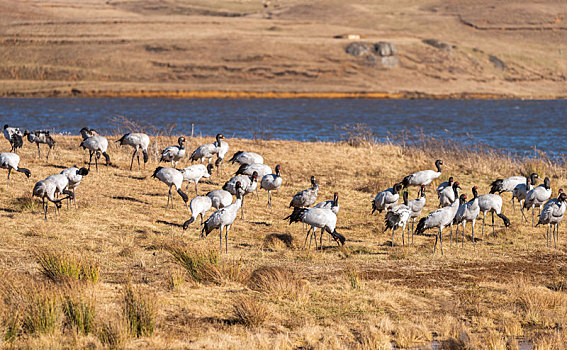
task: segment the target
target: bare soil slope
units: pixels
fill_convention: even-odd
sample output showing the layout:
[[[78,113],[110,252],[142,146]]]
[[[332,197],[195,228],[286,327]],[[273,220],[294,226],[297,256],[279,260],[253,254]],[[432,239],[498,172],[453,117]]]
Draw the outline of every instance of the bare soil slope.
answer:
[[[5,0],[0,3],[0,94],[4,96],[91,94],[151,91],[179,92],[196,91],[302,92],[315,93],[334,92],[387,93],[394,97],[431,95],[459,97],[463,94],[527,97],[559,97],[567,95],[565,49],[567,42],[567,7],[560,1],[549,0],[536,3],[526,0],[506,1],[372,1],[272,1],[268,8],[263,8],[260,0],[224,1],[139,1],[135,0],[99,1],[81,1],[61,0],[48,2]],[[398,46],[399,65],[395,68],[385,68],[364,56],[354,57],[345,52],[350,39],[333,37],[345,34],[358,34],[363,42],[370,44],[385,40]],[[442,46],[423,43],[428,39],[435,39]]]

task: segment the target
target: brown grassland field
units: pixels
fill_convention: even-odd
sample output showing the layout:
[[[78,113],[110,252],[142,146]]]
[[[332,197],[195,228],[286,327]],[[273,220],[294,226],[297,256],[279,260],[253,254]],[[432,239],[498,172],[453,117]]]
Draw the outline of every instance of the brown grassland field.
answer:
[[[35,146],[24,144],[21,166],[31,169],[31,179],[13,172],[9,187],[2,177],[0,215],[2,219],[0,273],[0,344],[7,348],[279,348],[325,349],[330,348],[380,349],[397,348],[460,348],[517,349],[524,344],[539,349],[563,349],[567,341],[566,240],[562,232],[558,248],[546,248],[545,229],[522,223],[519,210],[513,211],[508,193],[504,194],[504,213],[513,221],[506,231],[498,217],[495,235],[489,226],[481,238],[482,220],[476,224],[478,241],[474,250],[468,225],[465,247],[449,242],[449,229],[444,230],[444,255],[433,255],[434,231],[414,237],[414,244],[402,246],[399,234],[391,248],[391,233],[383,233],[383,214],[370,215],[372,197],[412,171],[432,168],[436,157],[444,160],[443,180],[454,175],[468,195],[475,184],[484,194],[493,179],[532,171],[551,178],[553,190],[567,186],[566,167],[546,160],[515,160],[490,151],[472,152],[432,141],[422,147],[363,142],[359,144],[228,139],[231,151],[248,150],[262,154],[270,167],[281,164],[284,185],[274,195],[273,214],[266,207],[266,192],[245,199],[246,219],[237,218],[229,234],[229,254],[218,254],[218,230],[201,240],[196,222],[185,233],[180,226],[191,215],[175,193],[175,209],[165,209],[167,186],[150,176],[157,165],[159,150],[176,142],[173,136],[153,137],[146,169],[128,171],[131,150],[114,142],[119,136],[109,137],[111,165],[88,174],[77,190],[78,211],[64,203],[57,220],[51,205],[45,222],[39,199],[30,197],[34,183],[71,165],[85,165],[89,155],[79,148],[78,136],[54,135],[57,143],[52,160],[38,159]],[[301,224],[290,225],[282,219],[290,213],[289,200],[297,191],[308,187],[312,173],[320,182],[319,200],[330,199],[335,191],[341,195],[337,230],[348,238],[343,250],[325,240],[323,251],[304,250]],[[237,166],[226,164],[224,173],[200,184],[200,193],[219,188],[234,172]],[[431,185],[424,214],[436,208],[437,198]],[[208,138],[189,138],[187,149],[212,141]],[[185,159],[177,167],[189,165]],[[411,187],[411,198],[418,191]]]

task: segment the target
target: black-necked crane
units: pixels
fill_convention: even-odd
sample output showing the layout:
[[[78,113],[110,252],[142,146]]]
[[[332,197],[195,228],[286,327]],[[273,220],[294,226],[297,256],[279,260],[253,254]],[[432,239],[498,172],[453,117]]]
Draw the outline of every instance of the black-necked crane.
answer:
[[[557,247],[558,233],[558,225],[562,220],[564,216],[566,211],[567,205],[565,201],[567,199],[567,195],[561,191],[557,198],[549,200],[544,206],[539,216],[539,219],[536,227],[539,225],[547,225],[547,246],[549,246],[550,240],[549,234],[550,226],[553,226],[552,234],[555,248]]]
[[[226,141],[222,140],[219,142],[220,146],[218,148],[217,156],[217,160],[215,161],[215,165],[217,168],[217,176],[219,176],[219,167],[221,171],[221,173],[224,173],[224,159],[229,150],[229,145]]]
[[[260,155],[254,152],[241,151],[237,151],[232,157],[229,161],[233,164],[236,162],[240,164],[241,165],[249,165],[255,163],[263,164],[264,162],[263,157]]]
[[[200,146],[192,153],[190,158],[192,162],[196,161],[200,161],[202,164],[205,159],[207,159],[209,164],[210,163],[215,154],[219,152],[221,145],[221,140],[225,137],[221,134],[217,134],[215,138],[215,142],[211,143],[204,144]]]
[[[490,184],[491,187],[490,194],[494,194],[496,193],[500,194],[504,192],[512,192],[517,185],[526,183],[526,177],[522,176],[515,176],[502,179],[498,179],[494,181]]]
[[[177,162],[181,160],[185,156],[186,152],[185,144],[186,140],[183,136],[178,138],[178,145],[168,147],[163,150],[161,154],[160,161],[171,162],[172,167],[176,166]]]
[[[438,193],[439,203],[439,207],[444,207],[450,205],[457,200],[459,199],[457,198],[456,198],[453,190],[452,185],[448,187],[446,187],[439,192]]]
[[[83,167],[79,168],[75,167],[65,169],[60,173],[67,177],[69,181],[68,187],[72,191],[73,195],[71,197],[74,203],[75,209],[77,209],[76,196],[76,189],[81,182],[84,176],[88,175],[89,171],[88,169]]]
[[[440,192],[444,190],[444,189],[448,187],[452,187],[454,180],[454,179],[451,175],[447,181],[445,181],[438,185],[436,191],[439,197]]]
[[[391,245],[394,246],[395,232],[396,228],[402,228],[402,244],[405,245],[404,234],[405,228],[409,220],[411,213],[411,211],[408,205],[408,193],[406,190],[403,194],[403,204],[395,205],[386,213],[385,218],[385,222],[384,233],[389,229],[393,230],[392,231],[392,240]]]
[[[183,226],[183,230],[186,230],[190,224],[196,220],[199,215],[201,218],[201,227],[203,224],[203,216],[211,209],[212,205],[212,201],[210,197],[206,196],[197,196],[192,198],[189,204],[189,209],[190,207],[192,213],[191,218],[184,222]]]
[[[202,164],[195,164],[197,165],[192,165],[181,170],[181,172],[183,175],[183,180],[187,182],[187,186],[185,191],[187,194],[190,183],[195,183],[195,192],[198,196],[198,183],[201,178],[207,178],[211,177],[213,165],[209,164],[206,166]]]
[[[281,168],[278,164],[275,168],[275,174],[268,174],[263,176],[260,183],[260,187],[268,192],[268,201],[267,205],[272,211],[272,200],[271,191],[277,191],[280,187],[282,183],[282,179],[280,173]]]
[[[257,173],[253,173],[252,176],[240,175],[233,177],[225,183],[222,189],[227,191],[234,195],[236,195],[238,191],[235,184],[240,183],[240,191],[242,191],[241,219],[244,219],[244,200],[247,194],[252,193],[257,190],[258,183],[257,179],[258,177]]]
[[[182,198],[187,208],[188,208],[188,196],[183,192],[181,188],[183,180],[183,176],[180,170],[174,168],[168,167],[160,167],[162,166],[156,168],[152,176],[156,178],[166,184],[169,188],[168,197],[168,201],[166,207],[169,207],[169,203],[171,199],[171,205],[172,209],[173,207],[172,187],[175,186],[177,192]]]
[[[410,186],[419,186],[423,185],[427,186],[434,180],[441,176],[441,170],[442,172],[441,165],[443,165],[442,160],[436,160],[435,165],[437,170],[424,170],[416,172],[405,177],[402,181],[403,188],[407,188]]]
[[[522,211],[525,209],[532,209],[532,227],[534,226],[535,208],[541,209],[544,203],[550,198],[552,194],[552,190],[550,186],[550,179],[546,176],[543,183],[529,191],[526,195],[522,209]]]
[[[150,139],[148,135],[143,133],[127,133],[115,142],[120,142],[120,145],[128,145],[134,148],[134,151],[132,155],[130,169],[131,171],[133,164],[134,158],[137,154],[137,160],[139,169],[140,171],[140,162],[139,151],[141,151],[143,155],[144,167],[145,170],[145,165],[148,161],[149,157],[148,152],[148,147],[150,143]]]
[[[416,233],[421,234],[427,229],[432,228],[437,228],[439,229],[435,242],[433,254],[435,254],[437,244],[438,240],[440,242],[441,252],[443,255],[442,236],[442,232],[445,227],[452,225],[452,223],[459,207],[459,202],[455,201],[454,203],[446,207],[438,209],[434,211],[429,213],[425,218],[420,219],[416,228]],[[459,182],[455,182],[452,187],[455,193],[455,197],[459,197],[458,191],[460,187],[458,183]]]
[[[290,203],[289,207],[293,207],[297,208],[308,207],[312,205],[316,202],[319,186],[314,176],[311,176],[310,182],[311,180],[312,187],[301,191],[295,194],[292,199]]]
[[[501,218],[504,224],[505,228],[510,227],[510,221],[502,212],[502,199],[500,195],[496,194],[489,194],[491,193],[479,196],[478,201],[480,210],[483,214],[482,238],[484,234],[485,218],[487,212],[490,212],[492,217],[492,221],[493,235],[495,231],[494,220],[494,212]]]
[[[12,170],[23,173],[29,178],[31,175],[31,171],[25,168],[19,167],[20,158],[17,154],[9,152],[4,153],[0,153],[0,168],[9,170],[8,171],[7,183],[9,184],[10,176]]]
[[[323,208],[330,209],[337,216],[340,209],[338,192],[335,192],[332,200],[329,200],[318,203],[312,207],[315,208]],[[329,234],[329,244],[330,242],[331,237]]]
[[[57,196],[65,194],[67,199],[69,199],[73,200],[73,192],[68,189],[69,185],[69,178],[64,174],[59,173],[59,174],[52,175],[46,178],[46,180],[49,180],[55,183],[56,187],[56,189],[55,193]]]
[[[395,205],[396,205],[399,199],[399,192],[402,188],[402,183],[395,183],[392,187],[378,193],[372,202],[372,214],[377,210],[380,214],[384,210],[388,211]]]
[[[413,244],[414,225],[415,219],[421,215],[422,211],[425,206],[426,202],[426,185],[421,186],[420,194],[417,198],[409,201],[408,206],[410,209],[410,219],[412,220],[411,231],[412,234],[411,239],[411,243]],[[409,232],[408,234],[408,243],[409,241]],[[408,227],[409,230],[409,224]]]
[[[106,153],[108,146],[108,140],[102,136],[97,135],[86,138],[82,141],[80,145],[84,149],[89,149],[89,163],[88,168],[90,171],[91,162],[94,154],[95,158],[95,167],[98,172],[98,159],[102,153],[105,158],[106,162],[105,163],[107,166],[110,165],[110,156]]]
[[[516,185],[513,190],[512,201],[513,207],[515,211],[514,199],[516,198],[521,206],[522,209],[523,205],[523,202],[525,199],[528,192],[532,190],[535,185],[538,176],[536,173],[532,173],[529,178],[526,178],[526,182],[521,184]],[[523,210],[521,212],[523,217],[527,223]]]
[[[3,130],[4,136],[9,142],[11,146],[11,148],[10,152],[15,152],[19,147],[20,149],[23,145],[23,133],[19,128],[11,127],[10,126],[6,124]]]
[[[212,207],[217,208],[215,209],[220,209],[231,204],[233,200],[232,195],[231,193],[225,190],[221,189],[219,190],[215,190],[211,191],[206,194],[209,198],[211,198],[212,203]]]
[[[202,231],[206,236],[215,229],[219,229],[220,233],[219,235],[220,241],[220,250],[222,253],[222,233],[225,228],[225,249],[228,254],[228,232],[237,217],[238,211],[242,204],[242,191],[240,181],[235,184],[236,201],[233,203],[225,207],[214,212],[204,223]]]
[[[467,202],[466,199],[466,195],[461,195],[461,202],[454,220],[454,223],[457,224],[456,237],[458,244],[458,225],[462,224],[463,228],[462,239],[462,246],[464,247],[465,234],[467,222],[471,222],[472,226],[472,235],[473,247],[475,244],[474,228],[477,217],[480,213],[480,209],[478,195],[478,191],[477,186],[472,187],[473,199]]]
[[[38,158],[41,158],[40,144],[46,144],[49,148],[46,158],[47,162],[50,154],[50,153],[54,146],[56,142],[51,136],[49,130],[38,130],[30,132],[26,130],[24,133],[30,143],[34,143],[37,145],[38,153]]]
[[[331,209],[323,208],[314,208],[294,207],[293,212],[288,217],[290,220],[290,224],[294,222],[301,222],[306,225],[310,226],[305,239],[304,248],[310,233],[312,239],[314,235],[316,249],[317,245],[316,229],[319,227],[321,236],[320,241],[322,250],[322,236],[325,231],[329,233],[335,240],[339,246],[343,246],[346,240],[344,236],[336,231],[336,227],[337,217],[335,213],[333,213]],[[309,240],[309,249],[311,244],[311,239]]]
[[[55,215],[57,219],[57,213],[59,208],[61,208],[61,202],[64,198],[59,199],[55,198],[55,194],[57,190],[57,184],[53,180],[49,179],[44,179],[36,183],[33,189],[33,196],[36,196],[42,199],[42,203],[44,212],[44,217],[47,221],[47,215],[48,203],[46,200],[53,202],[55,206]]]

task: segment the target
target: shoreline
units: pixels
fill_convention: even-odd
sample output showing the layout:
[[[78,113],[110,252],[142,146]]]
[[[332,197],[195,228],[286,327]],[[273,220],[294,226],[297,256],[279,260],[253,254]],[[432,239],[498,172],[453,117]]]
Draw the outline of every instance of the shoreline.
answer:
[[[221,91],[217,90],[197,91],[175,91],[159,90],[147,91],[143,90],[111,91],[69,89],[64,91],[59,90],[28,92],[8,92],[0,93],[0,98],[55,98],[59,97],[66,98],[72,97],[89,98],[168,98],[191,99],[382,99],[386,100],[393,99],[402,100],[421,99],[444,100],[551,100],[567,99],[567,96],[527,96],[493,93],[460,92],[445,94],[436,94],[414,91],[406,91],[394,93],[386,92],[281,92],[269,91],[265,92],[249,91]]]

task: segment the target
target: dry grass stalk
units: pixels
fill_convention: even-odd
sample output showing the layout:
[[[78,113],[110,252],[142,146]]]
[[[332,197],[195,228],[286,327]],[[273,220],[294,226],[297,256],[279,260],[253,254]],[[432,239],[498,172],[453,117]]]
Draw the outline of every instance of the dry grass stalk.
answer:
[[[267,319],[269,315],[269,311],[264,304],[260,303],[249,297],[244,296],[240,296],[236,298],[233,304],[233,313],[236,321],[248,327],[257,327],[263,324]]]
[[[98,338],[102,344],[110,349],[118,349],[123,348],[125,343],[127,339],[127,335],[123,327],[119,321],[107,321],[102,323],[97,333]]]
[[[93,300],[77,294],[74,295],[70,294],[66,295],[62,303],[63,314],[65,315],[67,325],[74,329],[79,333],[85,335],[92,333],[95,327],[95,319],[96,315],[95,308],[95,304]]]

